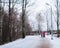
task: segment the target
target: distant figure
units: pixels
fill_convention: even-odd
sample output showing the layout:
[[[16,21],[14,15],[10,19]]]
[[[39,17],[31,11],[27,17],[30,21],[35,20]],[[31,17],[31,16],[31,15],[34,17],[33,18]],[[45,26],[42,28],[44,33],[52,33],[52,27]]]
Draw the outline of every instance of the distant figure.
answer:
[[[47,32],[42,32],[42,36],[45,37],[45,33]]]

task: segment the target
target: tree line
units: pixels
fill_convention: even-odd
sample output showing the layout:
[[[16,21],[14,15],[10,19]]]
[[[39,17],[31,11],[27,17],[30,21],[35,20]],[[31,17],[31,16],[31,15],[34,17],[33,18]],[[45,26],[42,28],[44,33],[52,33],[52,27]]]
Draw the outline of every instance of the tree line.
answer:
[[[8,8],[9,8],[7,13],[5,10],[3,5],[2,7],[2,2],[3,4],[2,0],[0,0],[0,40],[1,42],[0,43],[3,44],[7,42],[10,42],[17,39],[18,37],[17,38],[19,32],[22,36],[22,38],[25,38],[26,32],[30,32],[32,29],[29,23],[28,19],[29,18],[25,16],[27,16],[26,13],[26,9],[27,1],[26,3],[27,0],[26,1],[24,0],[22,2],[22,12],[20,12],[19,17],[19,19],[17,18],[18,12],[14,10],[14,5],[16,5],[12,3],[14,2],[15,1],[9,0],[8,4],[9,2]],[[11,5],[11,3],[12,4],[12,8]]]

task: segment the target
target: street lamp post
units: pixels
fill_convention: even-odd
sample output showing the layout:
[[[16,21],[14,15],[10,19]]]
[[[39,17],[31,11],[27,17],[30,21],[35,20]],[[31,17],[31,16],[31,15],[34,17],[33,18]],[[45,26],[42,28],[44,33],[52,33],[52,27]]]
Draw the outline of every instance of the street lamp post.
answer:
[[[46,17],[47,29],[47,33],[49,29],[48,26],[48,18],[46,13]],[[47,14],[47,11],[46,12]]]
[[[52,26],[53,28],[52,21],[52,6],[50,4],[46,3],[46,5],[50,6],[51,10],[51,39],[53,39],[53,31],[52,28],[53,30]]]

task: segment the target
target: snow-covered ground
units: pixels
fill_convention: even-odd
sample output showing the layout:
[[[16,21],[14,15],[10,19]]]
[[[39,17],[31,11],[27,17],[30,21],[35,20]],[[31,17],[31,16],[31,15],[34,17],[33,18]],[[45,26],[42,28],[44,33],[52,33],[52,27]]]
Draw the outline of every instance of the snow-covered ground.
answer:
[[[53,40],[51,40],[51,36],[49,35],[48,34],[45,38],[41,38],[38,34],[37,36],[26,36],[25,39],[19,39],[17,40],[4,45],[0,45],[0,48],[42,48],[42,46],[46,45],[44,46],[48,46],[44,48],[47,48],[49,46],[51,48],[60,48],[60,39],[56,37],[53,37]]]

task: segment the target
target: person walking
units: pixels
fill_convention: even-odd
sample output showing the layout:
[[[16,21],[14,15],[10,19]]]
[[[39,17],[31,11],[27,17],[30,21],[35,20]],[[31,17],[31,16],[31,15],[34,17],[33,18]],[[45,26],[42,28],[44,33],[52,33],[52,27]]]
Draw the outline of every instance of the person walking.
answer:
[[[42,32],[42,36],[45,37],[45,33],[47,32]]]

